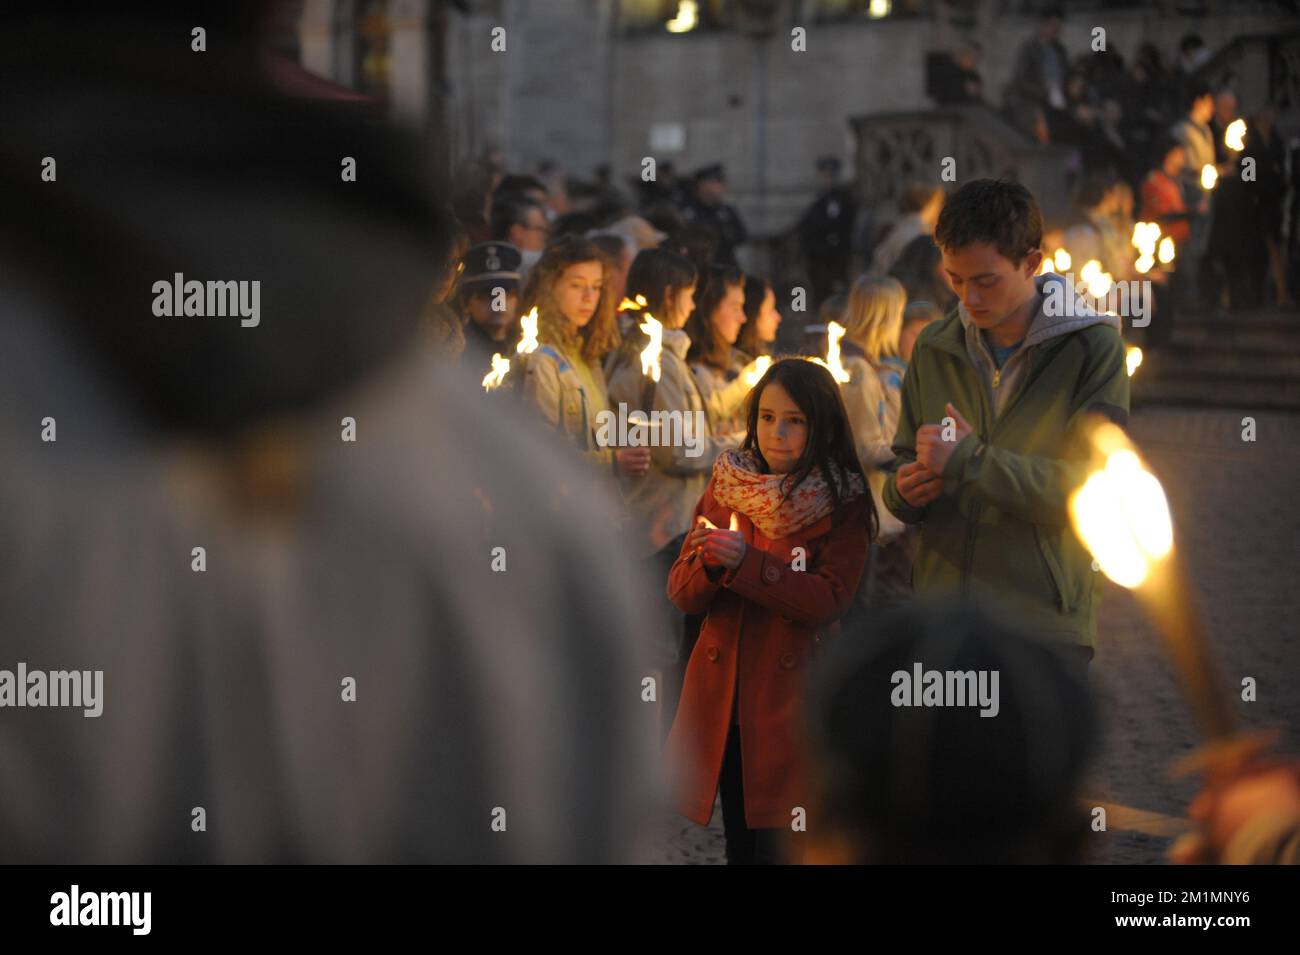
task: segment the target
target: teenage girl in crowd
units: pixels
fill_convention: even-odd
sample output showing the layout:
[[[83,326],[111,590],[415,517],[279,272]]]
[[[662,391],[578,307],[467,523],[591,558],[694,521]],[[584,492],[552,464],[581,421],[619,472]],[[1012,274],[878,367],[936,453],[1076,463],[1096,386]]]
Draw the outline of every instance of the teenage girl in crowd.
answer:
[[[612,354],[608,367],[609,401],[615,409],[620,402],[650,418],[654,411],[680,412],[683,428],[692,427],[690,439],[669,445],[670,433],[655,436],[664,445],[650,448],[651,465],[646,475],[621,478],[623,496],[632,515],[631,544],[635,556],[649,561],[648,578],[656,581],[666,618],[662,629],[663,645],[655,648],[655,661],[673,676],[663,682],[664,713],[671,717],[698,624],[688,628],[682,614],[668,601],[662,586],[691,526],[694,506],[703,492],[719,452],[739,442],[714,436],[703,398],[685,358],[691,342],[683,328],[694,307],[697,270],[686,257],[664,249],[649,249],[639,252],[628,273],[626,297],[643,296],[647,303],[643,311],[628,309],[621,314],[628,322],[622,346]],[[645,402],[646,378],[642,371],[640,355],[649,340],[638,327],[645,312],[663,324],[659,382],[652,388],[653,400]]]
[[[894,278],[865,275],[856,280],[849,293],[843,321],[846,331],[841,343],[841,362],[851,378],[840,386],[854,436],[855,447],[866,472],[880,514],[881,532],[873,547],[861,596],[864,604],[883,594],[899,595],[910,591],[910,542],[901,540],[907,535],[907,527],[884,508],[881,496],[888,466],[893,459],[892,443],[901,408],[901,385],[907,367],[900,356],[900,337],[906,305],[906,293],[901,283]]]
[[[782,317],[775,304],[775,293],[768,281],[756,276],[746,275],[743,285],[745,322],[741,329],[737,342],[737,350],[745,362],[761,356],[775,357],[777,335]]]
[[[815,648],[848,606],[856,590],[878,519],[856,454],[847,415],[835,381],[824,367],[797,358],[776,362],[756,386],[747,406],[747,431],[741,448],[722,452],[695,511],[695,522],[669,575],[668,593],[684,613],[707,613],[689,663],[684,688],[665,751],[674,775],[675,809],[700,825],[707,825],[720,791],[728,864],[781,861],[780,834],[791,825],[793,809],[811,805],[806,751],[800,727],[805,681]],[[734,514],[738,530],[728,530]]]
[[[612,296],[605,290],[609,267],[601,251],[588,239],[565,235],[547,247],[531,273],[523,298],[522,312],[538,307],[538,349],[524,358],[523,393],[538,407],[547,422],[572,442],[593,464],[625,476],[645,475],[649,467],[649,448],[602,448],[596,438],[598,413],[609,408],[601,359],[618,344]]]
[[[691,342],[688,354],[688,361],[704,398],[714,432],[724,437],[730,436],[738,441],[745,429],[743,402],[750,389],[746,373],[753,368],[734,347],[746,318],[744,308],[744,276],[733,267],[713,266],[702,277],[702,287],[696,297],[695,308],[687,323],[686,330]]]
[[[893,457],[891,446],[901,407],[901,382],[905,366],[899,356],[899,341],[906,301],[905,290],[897,280],[889,277],[862,276],[852,285],[843,321],[846,330],[841,342],[841,362],[851,378],[841,386],[860,460],[868,470],[889,464]]]

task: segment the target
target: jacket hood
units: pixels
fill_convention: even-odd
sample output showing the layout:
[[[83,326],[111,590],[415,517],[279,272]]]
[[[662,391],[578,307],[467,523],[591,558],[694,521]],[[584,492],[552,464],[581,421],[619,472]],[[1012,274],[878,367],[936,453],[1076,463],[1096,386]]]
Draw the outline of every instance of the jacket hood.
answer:
[[[1039,297],[1038,309],[1031,321],[1023,343],[1025,348],[1040,344],[1051,339],[1095,325],[1105,324],[1121,331],[1121,322],[1118,316],[1099,312],[1082,297],[1067,277],[1053,272],[1034,277]],[[958,313],[963,326],[969,333],[973,326],[971,318],[963,302],[958,304]]]

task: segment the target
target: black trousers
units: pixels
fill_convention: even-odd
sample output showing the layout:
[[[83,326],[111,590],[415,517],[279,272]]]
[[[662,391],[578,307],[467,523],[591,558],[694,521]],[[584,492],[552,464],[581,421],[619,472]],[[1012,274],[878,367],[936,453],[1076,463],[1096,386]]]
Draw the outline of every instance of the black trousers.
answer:
[[[779,864],[783,862],[781,847],[782,829],[751,829],[746,825],[744,813],[743,781],[739,727],[733,724],[727,740],[719,783],[724,829],[726,858],[728,865]]]

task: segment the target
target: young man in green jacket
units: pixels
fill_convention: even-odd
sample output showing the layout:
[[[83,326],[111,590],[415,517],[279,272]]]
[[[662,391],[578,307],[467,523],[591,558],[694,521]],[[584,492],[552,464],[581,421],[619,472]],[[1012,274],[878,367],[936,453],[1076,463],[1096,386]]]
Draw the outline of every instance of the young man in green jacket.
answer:
[[[922,524],[921,546],[913,571],[913,588],[918,595],[955,591],[993,599],[1044,638],[1075,648],[1090,660],[1096,633],[1097,580],[1089,555],[1072,532],[1066,502],[1085,474],[1082,460],[1069,458],[1072,427],[1087,411],[1099,412],[1124,425],[1129,411],[1129,384],[1118,318],[1089,309],[1060,275],[1035,276],[1041,264],[1042,218],[1034,197],[1020,184],[985,179],[968,182],[945,202],[935,233],[949,281],[960,300],[955,312],[921,332],[903,385],[901,419],[894,439],[895,467],[884,489],[884,504],[902,521]]]

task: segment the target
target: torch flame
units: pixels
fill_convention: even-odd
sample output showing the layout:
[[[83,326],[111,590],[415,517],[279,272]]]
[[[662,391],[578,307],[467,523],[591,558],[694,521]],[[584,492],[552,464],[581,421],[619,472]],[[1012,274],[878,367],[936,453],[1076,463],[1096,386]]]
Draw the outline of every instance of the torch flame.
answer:
[[[648,375],[655,383],[660,380],[661,370],[660,355],[661,357],[663,325],[647,311],[643,316],[645,320],[639,327],[649,337],[649,344],[642,351],[640,356],[643,375]]]
[[[1072,260],[1068,251],[1062,248],[1058,248],[1053,255],[1053,263],[1056,271],[1061,273],[1068,272],[1072,264]]]
[[[694,0],[679,0],[676,16],[665,24],[667,31],[675,33],[684,33],[694,29],[698,21],[697,13],[698,3]]]
[[[643,309],[648,305],[647,301],[643,295],[638,294],[634,300],[624,297],[618,306],[617,311],[620,312],[628,310],[639,310]]]
[[[1224,135],[1224,143],[1228,148],[1239,152],[1244,150],[1244,136],[1247,130],[1246,122],[1240,118],[1232,122],[1226,127]]]
[[[500,386],[510,368],[510,361],[498,353],[494,353],[491,360],[491,369],[481,382],[486,392],[490,391]]]
[[[1130,346],[1126,352],[1126,363],[1128,376],[1132,377],[1134,373],[1141,364],[1143,359],[1143,353],[1141,348],[1136,346]]]
[[[1175,245],[1171,236],[1166,236],[1159,241],[1158,260],[1163,264],[1168,264],[1174,260],[1175,256]]]
[[[517,354],[529,354],[536,350],[540,344],[537,337],[538,327],[538,310],[536,306],[521,318],[522,337],[517,346]]]
[[[746,383],[751,387],[756,386],[770,367],[772,363],[772,358],[767,355],[761,355],[753,361],[751,370],[746,373]]]
[[[1144,274],[1148,273],[1155,263],[1154,257],[1144,254],[1138,257],[1135,262],[1135,268],[1140,274]]]
[[[1172,526],[1166,498],[1158,479],[1146,469],[1135,451],[1128,446],[1121,431],[1115,447],[1105,456],[1104,467],[1094,471],[1070,498],[1069,509],[1077,533],[1104,573],[1117,583],[1128,588],[1136,588],[1145,581],[1154,565],[1172,551]]]
[[[1217,169],[1211,164],[1207,164],[1202,167],[1200,182],[1203,189],[1207,191],[1214,189],[1218,179]]]

